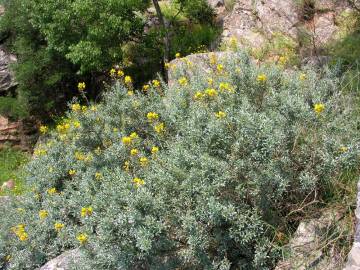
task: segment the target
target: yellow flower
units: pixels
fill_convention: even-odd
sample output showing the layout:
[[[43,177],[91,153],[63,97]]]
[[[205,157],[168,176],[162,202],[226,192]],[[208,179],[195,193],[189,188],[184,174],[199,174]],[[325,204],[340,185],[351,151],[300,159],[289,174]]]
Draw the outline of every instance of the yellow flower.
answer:
[[[101,180],[103,176],[102,175],[100,172],[96,172],[95,175],[95,179],[97,180]]]
[[[165,63],[164,65],[165,69],[169,69],[170,67],[170,63]]]
[[[159,152],[159,148],[157,146],[153,146],[151,150],[151,153],[154,154],[158,153]]]
[[[217,91],[214,89],[206,89],[205,92],[206,95],[210,97],[214,97],[218,95]]]
[[[235,92],[232,86],[228,83],[226,83],[222,82],[221,84],[220,82],[219,89],[222,91],[228,91],[233,93],[234,92]]]
[[[125,161],[123,167],[123,168],[125,171],[129,171],[130,169],[130,162],[129,161]]]
[[[181,86],[186,86],[188,83],[187,79],[185,77],[181,77],[178,81]]]
[[[286,56],[282,56],[278,58],[280,59],[278,61],[280,65],[285,65],[287,62],[287,57]]]
[[[344,153],[348,151],[348,147],[344,146],[340,147],[339,151],[340,149],[340,152]]]
[[[160,85],[160,81],[156,80],[153,80],[152,83],[154,87],[159,87]]]
[[[25,232],[25,224],[20,224],[16,226],[11,228],[12,229],[12,233],[13,232],[17,235],[21,234]]]
[[[198,91],[197,91],[194,96],[194,99],[197,100],[198,100],[204,97],[204,94],[202,92]]]
[[[131,149],[130,153],[133,157],[134,156],[138,154],[138,150],[136,149]]]
[[[39,130],[41,134],[46,134],[48,131],[48,127],[46,126],[40,126]]]
[[[80,128],[81,125],[79,121],[75,121],[74,120],[73,125],[75,128]]]
[[[301,73],[303,74],[300,74],[299,79],[302,81],[306,80],[306,76],[307,77],[305,73]]]
[[[119,77],[123,77],[124,76],[124,72],[122,70],[118,70],[117,74]]]
[[[34,155],[37,156],[43,156],[47,154],[47,150],[43,149],[37,149],[34,151]]]
[[[70,170],[68,171],[70,172],[68,172],[70,176],[74,176],[76,173],[76,171],[72,169]]]
[[[129,96],[133,96],[134,95],[134,91],[130,90],[128,91],[127,92],[128,97]]]
[[[81,108],[83,113],[86,113],[87,111],[87,106],[83,105],[82,108]]]
[[[10,261],[11,257],[11,255],[7,255],[5,258],[5,261],[8,262]]]
[[[110,74],[110,76],[114,76],[116,72],[117,71],[113,68],[109,70],[111,71],[109,72]]]
[[[222,72],[224,70],[224,66],[222,64],[218,64],[217,66],[217,70],[218,72]]]
[[[146,157],[142,157],[138,160],[140,161],[140,165],[144,167],[148,165],[148,159]]]
[[[81,210],[81,217],[91,216],[93,212],[93,211],[92,207],[83,207]]]
[[[130,135],[130,138],[133,139],[137,139],[138,138],[138,134],[136,132],[132,132]]]
[[[147,92],[150,86],[147,84],[145,86],[144,84],[142,88],[144,92]]]
[[[226,117],[226,113],[222,111],[218,111],[220,112],[215,113],[215,116],[220,119],[225,118]]]
[[[125,137],[123,137],[122,140],[123,144],[126,145],[130,145],[132,142],[132,138],[127,136]]]
[[[55,194],[57,191],[55,187],[53,188],[51,188],[47,190],[47,193],[51,195]]]
[[[163,131],[164,133],[165,127],[164,123],[160,123],[156,125],[155,126],[154,128],[157,133],[162,133]]]
[[[48,215],[48,211],[44,210],[40,210],[39,213],[39,218],[41,219],[45,219]]]
[[[156,120],[160,117],[159,116],[157,113],[153,112],[149,112],[147,115],[147,119],[151,121]]]
[[[85,82],[79,82],[78,85],[78,90],[80,91],[84,91],[86,87],[86,86]]]
[[[84,244],[88,241],[88,237],[87,234],[83,233],[82,233],[78,235],[77,238],[77,240],[81,243],[79,244]]]
[[[325,107],[325,105],[321,103],[316,103],[314,106],[314,111],[318,114],[322,113],[324,111]]]
[[[180,58],[181,56],[181,54],[179,52],[175,54],[176,59],[177,58]]]
[[[136,177],[136,178],[133,179],[133,182],[137,188],[140,187],[145,184],[145,181],[141,179]]]
[[[97,107],[95,105],[91,105],[93,106],[90,106],[90,110],[94,112],[98,111],[97,110]]]
[[[61,223],[56,223],[55,222],[54,227],[57,232],[59,232],[63,229],[65,225]]]
[[[124,80],[126,84],[131,84],[132,82],[132,78],[129,76],[125,76],[125,79]]]
[[[76,160],[83,161],[86,159],[86,156],[82,153],[78,151],[76,151],[74,155]]]
[[[118,132],[118,128],[113,128],[113,132],[115,133]]]
[[[28,234],[25,232],[21,233],[23,234],[18,235],[20,241],[24,241],[28,240]]]
[[[257,81],[262,83],[266,82],[267,78],[268,77],[264,74],[261,74],[257,76]]]
[[[72,103],[71,109],[72,107],[72,111],[77,112],[79,112],[81,109],[81,105],[77,103],[73,104]]]
[[[211,86],[213,85],[214,81],[212,78],[208,78],[208,85]]]

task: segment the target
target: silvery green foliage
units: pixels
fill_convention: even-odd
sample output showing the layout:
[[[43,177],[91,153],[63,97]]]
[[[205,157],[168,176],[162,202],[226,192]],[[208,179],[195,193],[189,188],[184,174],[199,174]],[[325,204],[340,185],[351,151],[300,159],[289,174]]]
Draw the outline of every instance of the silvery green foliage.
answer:
[[[88,235],[87,243],[81,245],[82,259],[73,269],[271,269],[278,255],[273,239],[274,217],[281,215],[286,203],[296,203],[302,201],[308,193],[317,190],[321,196],[322,187],[344,172],[358,166],[359,156],[357,126],[350,97],[344,96],[339,89],[337,79],[329,72],[320,75],[308,70],[300,80],[300,72],[286,72],[277,66],[256,68],[245,55],[239,54],[224,64],[224,72],[214,71],[212,76],[218,96],[193,99],[196,92],[209,88],[207,75],[194,73],[185,86],[177,85],[169,89],[164,83],[161,88],[151,87],[146,95],[139,91],[128,97],[126,87],[120,82],[116,82],[112,90],[105,94],[103,103],[85,112],[73,112],[68,115],[70,124],[66,136],[53,133],[47,145],[41,146],[47,151],[34,159],[29,165],[28,182],[33,191],[23,196],[22,203],[9,207],[1,218],[0,256],[12,255],[11,262],[4,264],[5,269],[34,269],[64,251],[80,246],[77,236],[82,232]],[[10,231],[17,224],[25,224],[29,239],[22,242]],[[154,131],[154,123],[147,119],[147,112],[156,112],[166,131],[158,133]],[[122,144],[122,138],[134,132],[140,137],[132,141],[132,146]],[[219,90],[220,82],[228,82],[236,92]],[[81,218],[81,208],[92,206],[93,214]],[[325,104],[325,110],[319,114],[314,112],[315,103]],[[54,230],[54,222],[62,222],[65,226],[59,233]],[[39,219],[38,210],[47,210],[49,214],[45,219]],[[135,177],[143,179],[145,184],[138,187],[132,182]],[[149,163],[144,167],[139,164],[139,157],[148,157]],[[264,83],[257,80],[259,74],[265,74],[267,79]],[[150,154],[153,146],[160,147],[157,155]],[[132,147],[140,151],[135,157],[130,155]],[[227,113],[223,119],[214,114],[220,111]],[[55,187],[59,193],[49,194],[48,190]],[[76,152],[83,154],[86,158],[76,159]],[[75,129],[73,121],[79,121],[81,126]],[[128,171],[123,168],[126,161],[130,162]],[[178,68],[179,79],[185,71]],[[69,170],[75,170],[76,174],[69,177]],[[96,173],[102,174],[97,180]]]

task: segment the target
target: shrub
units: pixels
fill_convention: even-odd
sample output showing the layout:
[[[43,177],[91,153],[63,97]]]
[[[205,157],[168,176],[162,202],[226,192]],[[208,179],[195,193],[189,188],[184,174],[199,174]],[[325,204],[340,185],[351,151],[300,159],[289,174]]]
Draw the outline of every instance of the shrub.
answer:
[[[144,92],[126,88],[122,81],[116,81],[113,88],[106,93],[102,104],[82,107],[75,101],[71,106],[72,110],[51,135],[49,141],[37,149],[35,158],[28,166],[28,183],[33,191],[5,211],[9,214],[0,216],[0,254],[6,269],[34,269],[65,250],[80,246],[81,258],[76,269],[231,269],[269,269],[273,267],[278,255],[277,243],[274,239],[276,229],[291,205],[304,201],[310,192],[316,192],[321,199],[324,184],[329,183],[344,172],[358,166],[359,158],[357,120],[353,113],[351,97],[343,95],[338,87],[338,80],[329,71],[319,75],[309,70],[302,72],[285,72],[279,67],[257,67],[244,55],[239,53],[220,64],[210,57],[212,74],[203,74],[188,62],[174,68],[177,75],[171,87],[156,81]],[[186,75],[189,70],[194,74],[190,77]]]
[[[26,106],[20,101],[15,98],[9,97],[0,97],[0,115],[2,115],[8,117],[12,120],[16,120],[28,116]]]

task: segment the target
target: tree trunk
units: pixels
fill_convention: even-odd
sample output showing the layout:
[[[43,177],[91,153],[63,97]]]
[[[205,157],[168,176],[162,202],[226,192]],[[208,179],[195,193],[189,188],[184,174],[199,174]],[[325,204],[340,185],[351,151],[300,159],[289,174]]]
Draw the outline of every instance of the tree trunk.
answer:
[[[164,64],[169,62],[170,56],[170,48],[169,23],[164,17],[159,4],[158,0],[153,0],[153,3],[156,10],[157,16],[159,20],[161,25],[163,26],[165,33],[165,35],[163,41],[164,45],[163,66],[162,68],[164,68]],[[167,76],[166,71],[164,73],[167,80]]]

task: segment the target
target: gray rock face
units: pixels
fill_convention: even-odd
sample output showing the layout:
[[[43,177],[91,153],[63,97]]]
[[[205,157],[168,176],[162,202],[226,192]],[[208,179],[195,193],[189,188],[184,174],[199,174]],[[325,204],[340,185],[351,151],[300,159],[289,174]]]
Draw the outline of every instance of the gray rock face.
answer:
[[[224,6],[225,4],[224,0],[208,0],[209,7],[210,5],[212,8],[216,8]]]
[[[320,218],[308,220],[301,222],[289,244],[285,247],[286,251],[285,259],[278,264],[275,270],[291,270],[295,269],[300,270],[314,269],[323,270],[334,270],[341,269],[341,260],[339,260],[339,255],[332,250],[330,256],[325,254],[323,250],[324,242],[323,238],[329,228],[338,222],[342,216],[341,213],[334,211],[326,211]]]
[[[79,249],[75,249],[66,252],[55,258],[47,263],[38,270],[69,270],[71,264],[76,262],[76,260],[80,257],[80,253]]]
[[[224,41],[230,38],[235,37],[243,47],[252,48],[260,48],[265,45],[267,41],[272,39],[276,35],[283,35],[297,42],[300,46],[304,37],[314,43],[317,47],[321,47],[335,38],[339,28],[336,22],[336,17],[349,8],[346,0],[317,0],[315,5],[312,9],[313,14],[305,20],[303,14],[304,11],[298,1],[290,0],[266,0],[261,1],[243,0],[238,0],[235,5],[233,11],[226,16],[223,23],[224,31],[222,37]]]
[[[358,184],[357,206],[355,213],[356,219],[356,231],[355,233],[353,246],[348,256],[348,260],[344,270],[360,270],[360,181]]]
[[[2,45],[1,47],[0,45],[0,94],[7,92],[11,89],[16,86],[16,81],[15,83],[14,77],[10,70],[10,65],[15,62],[16,62],[17,58],[13,55],[6,52]]]

